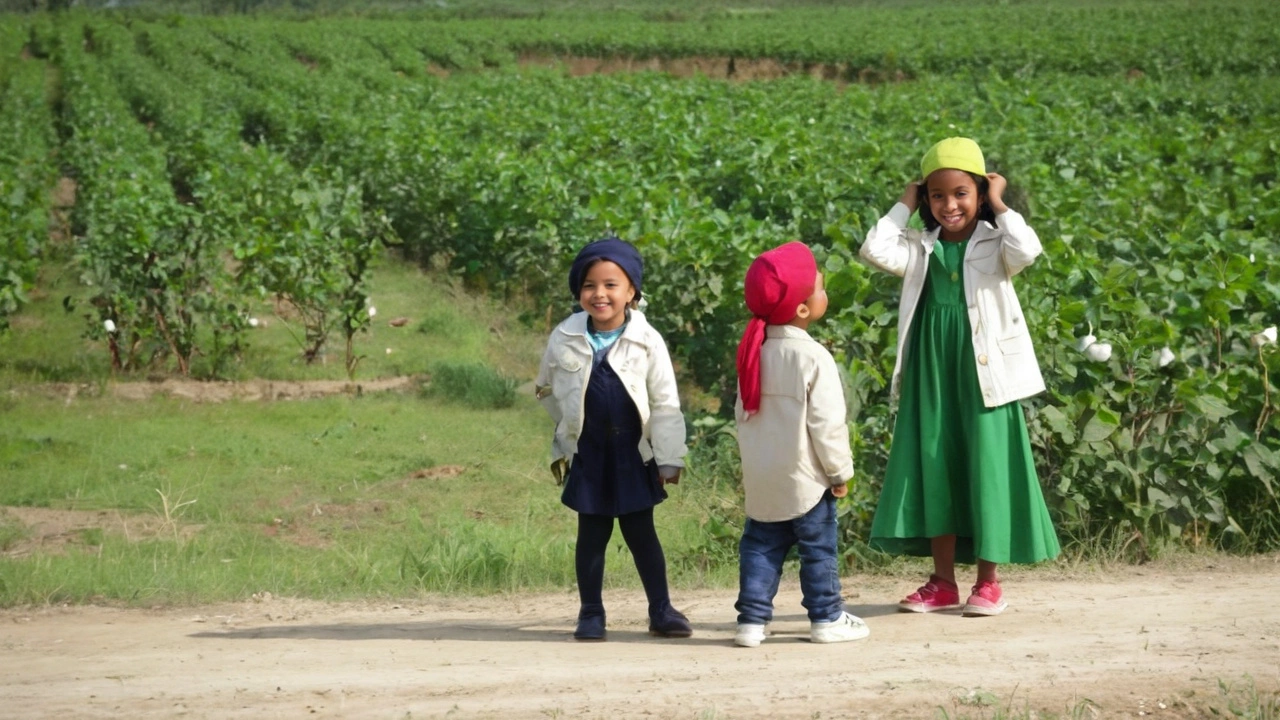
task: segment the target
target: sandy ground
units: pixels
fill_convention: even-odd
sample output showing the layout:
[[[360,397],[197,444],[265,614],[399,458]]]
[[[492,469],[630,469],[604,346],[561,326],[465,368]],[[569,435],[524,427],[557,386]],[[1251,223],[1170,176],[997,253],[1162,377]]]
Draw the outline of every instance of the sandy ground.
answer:
[[[811,645],[797,586],[784,584],[770,638],[757,650],[733,647],[734,616],[732,591],[677,592],[674,599],[696,626],[692,639],[668,640],[648,637],[642,593],[612,590],[605,597],[610,616],[607,642],[581,644],[570,639],[577,604],[573,594],[426,599],[398,604],[344,604],[262,597],[240,604],[149,610],[96,607],[44,607],[0,611],[0,717],[116,718],[481,717],[505,718],[984,717],[1040,711],[1064,717],[1198,717],[1229,704],[1221,684],[1246,700],[1280,690],[1280,556],[1178,569],[1123,568],[1118,574],[1082,573],[1079,578],[1031,572],[1005,578],[1010,610],[997,618],[899,614],[892,604],[910,583],[899,578],[852,576],[843,580],[849,609],[867,620],[873,631],[868,640],[838,645]]]

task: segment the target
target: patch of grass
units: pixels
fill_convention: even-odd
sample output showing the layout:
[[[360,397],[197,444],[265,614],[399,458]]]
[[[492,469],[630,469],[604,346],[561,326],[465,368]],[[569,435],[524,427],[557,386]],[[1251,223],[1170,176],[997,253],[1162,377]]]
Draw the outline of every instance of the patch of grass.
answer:
[[[532,380],[546,336],[523,325],[513,307],[467,292],[443,273],[428,272],[387,254],[374,264],[370,282],[370,298],[378,313],[368,331],[355,336],[355,350],[361,357],[356,380],[423,374],[438,362],[484,362],[510,377]],[[12,329],[4,338],[5,351],[0,357],[0,388],[47,382],[90,382],[143,380],[175,375],[172,368],[162,365],[112,376],[106,343],[85,338],[89,315],[97,317],[88,302],[92,289],[80,283],[77,269],[69,262],[46,262],[32,302],[13,318]],[[193,378],[300,380],[346,380],[341,337],[335,332],[318,362],[305,364],[296,337],[302,330],[286,305],[267,299],[249,304],[248,315],[258,320],[258,326],[246,332],[241,356],[215,372],[209,357],[197,356],[192,365]]]
[[[26,436],[54,438],[53,442],[28,446],[20,461],[6,468],[6,482],[0,485],[0,504],[152,514],[170,531],[137,543],[110,531],[102,537],[100,558],[73,554],[12,559],[0,567],[0,604],[92,598],[209,601],[261,591],[317,597],[410,594],[417,590],[459,586],[456,578],[429,581],[402,573],[405,555],[421,558],[444,537],[489,538],[490,547],[507,547],[525,534],[509,528],[533,528],[571,540],[570,513],[561,511],[552,478],[535,476],[545,453],[546,424],[531,397],[505,411],[471,410],[408,396],[372,395],[295,402],[199,404],[164,398],[133,402],[98,397],[67,403],[36,397],[21,398],[13,414]],[[556,542],[527,533],[546,564],[516,575],[546,588],[573,568],[571,560],[541,551]],[[461,469],[441,476],[418,472],[443,465]],[[199,533],[178,535],[178,526],[200,525]],[[498,590],[469,581],[471,591]]]
[[[94,552],[37,553],[0,563],[0,607],[26,603],[112,601],[163,604],[242,599],[258,592],[317,598],[406,597],[429,592],[478,593],[519,590],[556,590],[572,587],[576,516],[563,506],[545,461],[552,424],[534,398],[521,395],[505,410],[481,409],[407,395],[385,394],[303,401],[202,404],[160,397],[140,402],[93,396],[71,402],[34,396],[18,397],[10,413],[22,429],[20,461],[7,466],[0,504],[84,510],[112,510],[153,517],[154,534],[131,538],[113,528],[80,530],[78,546]],[[737,558],[728,552],[706,557],[708,507],[726,515],[741,511],[733,491],[691,471],[655,514],[675,587],[734,585]],[[620,534],[613,541],[605,579],[609,587],[640,588],[639,578]],[[22,527],[0,525],[0,538],[21,539]]]
[[[11,329],[0,338],[5,350],[0,355],[0,388],[16,384],[42,382],[95,382],[108,378],[110,373],[109,358],[104,345],[85,339],[84,335],[88,326],[84,316],[93,310],[85,301],[89,295],[88,288],[80,284],[76,271],[72,265],[46,262],[42,267],[37,288],[31,294],[31,302],[12,318]]]
[[[28,534],[26,529],[23,525],[4,513],[0,512],[0,553],[9,551],[19,541],[25,538]]]
[[[113,527],[78,531],[77,552],[37,552],[0,563],[0,606],[52,602],[194,603],[241,599],[258,592],[316,598],[407,597],[429,592],[484,593],[522,589],[548,591],[572,587],[576,516],[559,503],[559,490],[545,464],[552,424],[533,397],[519,393],[505,410],[487,409],[410,395],[373,394],[301,401],[201,403],[161,397],[135,402],[100,395],[67,401],[33,394],[10,397],[6,418],[15,420],[1,436],[6,447],[0,505],[77,510],[118,510],[126,515],[151,517],[152,533],[130,537]],[[741,512],[730,489],[692,470],[655,514],[676,587],[735,584],[737,559],[726,553],[709,562],[703,555],[709,506]],[[621,535],[615,536],[605,578],[609,587],[641,587]],[[25,529],[11,523],[0,527],[3,542],[19,542]]]
[[[1252,677],[1246,675],[1232,683],[1219,678],[1216,697],[1199,698],[1191,691],[1182,696],[1139,701],[1136,715],[1187,717],[1230,717],[1242,720],[1280,720],[1280,694],[1259,690]],[[977,689],[957,689],[952,695],[950,708],[938,705],[936,716],[948,720],[1092,720],[1117,714],[1118,708],[1104,706],[1087,698],[1074,701],[1061,711],[1027,706],[1015,709],[1013,698],[1003,699],[988,691]]]
[[[430,381],[424,388],[424,393],[430,397],[438,397],[473,408],[481,409],[485,408],[498,409],[512,407],[516,398],[517,382],[513,379],[505,377],[485,365],[473,363],[439,363],[432,368]]]
[[[204,404],[159,396],[139,401],[86,392],[73,399],[48,393],[18,392],[0,395],[6,422],[0,433],[0,506],[28,506],[135,518],[133,533],[117,524],[73,529],[74,547],[40,548],[0,564],[0,604],[99,601],[162,603],[207,602],[243,598],[259,592],[320,598],[401,597],[426,592],[474,593],[572,588],[576,516],[559,502],[559,491],[546,465],[552,423],[530,394],[516,390],[516,381],[531,379],[546,340],[543,328],[528,329],[505,306],[466,294],[447,278],[385,259],[375,272],[373,294],[380,320],[361,342],[361,377],[433,373],[440,396],[373,394],[301,401]],[[689,473],[655,515],[675,586],[736,583],[736,533],[732,527],[708,541],[708,525],[742,511],[733,479],[719,473],[729,456],[695,450]],[[0,384],[15,387],[45,381],[107,382],[105,349],[78,339],[83,320],[62,310],[58,294],[75,292],[75,280],[64,275],[29,307],[12,339],[19,350],[0,363]],[[265,328],[257,328],[236,373],[274,379],[344,378],[341,362],[307,367],[296,360],[287,331],[264,304]],[[606,575],[608,587],[640,587],[639,579],[620,535],[615,536]],[[23,542],[27,528],[11,519],[0,525],[0,544]],[[35,327],[61,327],[42,341]],[[24,356],[38,371],[19,372]]]
[[[1228,683],[1220,679],[1218,684],[1219,696],[1216,703],[1210,705],[1210,711],[1216,716],[1226,716],[1238,718],[1242,720],[1280,720],[1280,693],[1259,690],[1253,678],[1245,675],[1240,681]],[[1218,708],[1217,704],[1225,704],[1225,708]]]

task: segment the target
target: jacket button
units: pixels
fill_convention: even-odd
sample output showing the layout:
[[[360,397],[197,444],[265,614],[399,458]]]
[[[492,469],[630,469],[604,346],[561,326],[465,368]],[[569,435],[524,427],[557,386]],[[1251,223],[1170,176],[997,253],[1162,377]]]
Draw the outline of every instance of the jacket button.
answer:
[[[952,272],[950,278],[951,276],[951,281],[954,282],[958,281],[959,277],[959,276],[958,272]]]
[[[978,360],[979,364],[986,366],[988,360],[987,355],[983,354],[978,356]]]

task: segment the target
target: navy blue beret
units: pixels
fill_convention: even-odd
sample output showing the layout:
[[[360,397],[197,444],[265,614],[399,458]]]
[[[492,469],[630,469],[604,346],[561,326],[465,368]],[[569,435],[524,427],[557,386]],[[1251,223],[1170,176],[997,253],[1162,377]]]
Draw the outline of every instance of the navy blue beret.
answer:
[[[571,267],[568,282],[571,293],[576,299],[580,294],[583,280],[590,265],[599,260],[609,260],[621,267],[628,277],[636,292],[635,297],[637,301],[642,297],[641,291],[643,276],[643,261],[638,250],[630,243],[615,237],[609,237],[588,243],[578,254]]]

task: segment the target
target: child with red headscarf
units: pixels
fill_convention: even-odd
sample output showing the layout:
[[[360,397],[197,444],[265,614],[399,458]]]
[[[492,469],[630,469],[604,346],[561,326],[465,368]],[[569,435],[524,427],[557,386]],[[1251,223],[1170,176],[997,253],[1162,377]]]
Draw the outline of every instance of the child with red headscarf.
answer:
[[[867,624],[843,609],[837,557],[836,497],[845,496],[853,471],[843,392],[834,358],[807,334],[808,325],[822,317],[828,306],[822,278],[809,247],[792,241],[758,256],[746,274],[745,297],[751,316],[738,349],[739,397],[736,409],[737,433],[742,461],[747,517],[740,545],[740,593],[735,606],[739,613],[735,645],[754,648],[764,640],[786,555],[792,547],[799,547],[802,602],[810,619],[810,640],[821,643],[842,642],[868,637]]]

